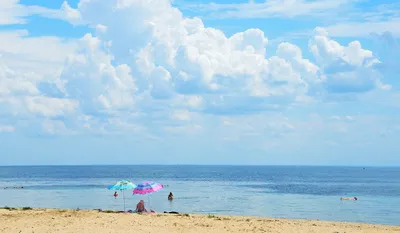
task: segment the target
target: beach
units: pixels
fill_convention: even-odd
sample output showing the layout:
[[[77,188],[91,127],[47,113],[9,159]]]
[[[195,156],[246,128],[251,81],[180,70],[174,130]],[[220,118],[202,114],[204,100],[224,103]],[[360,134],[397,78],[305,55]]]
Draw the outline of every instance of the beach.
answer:
[[[68,232],[93,232],[100,233],[123,232],[135,232],[202,233],[209,233],[213,232],[220,233],[253,232],[290,233],[362,233],[377,233],[400,232],[400,226],[393,226],[353,223],[333,222],[313,220],[297,220],[249,217],[218,216],[214,215],[170,214],[159,213],[149,214],[119,213],[109,213],[92,210],[35,209],[31,210],[15,209],[17,210],[0,209],[0,232],[41,233]]]

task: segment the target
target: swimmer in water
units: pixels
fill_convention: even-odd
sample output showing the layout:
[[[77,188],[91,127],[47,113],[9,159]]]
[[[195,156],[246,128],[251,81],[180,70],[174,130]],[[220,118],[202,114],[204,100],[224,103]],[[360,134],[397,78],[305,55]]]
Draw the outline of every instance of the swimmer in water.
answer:
[[[168,196],[168,200],[172,201],[174,197],[171,191]]]
[[[349,198],[343,198],[343,197],[339,200],[352,200],[356,201],[359,199],[357,197]]]

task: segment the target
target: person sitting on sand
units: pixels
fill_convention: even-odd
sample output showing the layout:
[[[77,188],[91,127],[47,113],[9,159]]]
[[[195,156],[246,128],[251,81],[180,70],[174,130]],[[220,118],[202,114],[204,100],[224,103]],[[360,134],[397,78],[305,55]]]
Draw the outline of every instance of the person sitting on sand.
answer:
[[[116,198],[118,197],[118,193],[116,191],[113,196]]]
[[[359,199],[357,197],[349,198],[343,198],[342,196],[341,200],[352,200],[356,201]]]
[[[172,201],[174,197],[171,191],[168,196],[168,200]]]
[[[145,207],[144,202],[143,200],[140,200],[136,207],[136,212],[139,213],[146,213],[147,211]]]

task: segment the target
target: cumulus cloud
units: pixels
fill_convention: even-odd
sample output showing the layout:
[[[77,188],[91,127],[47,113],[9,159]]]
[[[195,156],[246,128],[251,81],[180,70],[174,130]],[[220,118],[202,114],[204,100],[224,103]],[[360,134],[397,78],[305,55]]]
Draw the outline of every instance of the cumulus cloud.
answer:
[[[79,11],[70,7],[70,6],[67,1],[64,1],[62,5],[61,6],[60,12],[62,17],[71,23],[75,25],[80,24],[84,24],[84,22],[82,22],[81,15]]]
[[[112,70],[111,59],[116,65],[132,68],[132,77],[124,79],[133,83],[129,85],[116,85],[114,94],[127,93],[119,99],[132,107],[134,92],[134,76],[140,93],[149,92],[152,99],[169,99],[174,98],[178,95],[187,95],[188,103],[193,106],[205,101],[204,108],[212,109],[214,104],[218,105],[225,104],[226,98],[231,104],[239,100],[251,99],[251,96],[262,96],[266,98],[287,98],[281,92],[294,93],[293,87],[301,83],[300,79],[295,73],[284,76],[281,84],[268,87],[268,79],[275,85],[274,79],[267,76],[273,76],[280,72],[273,64],[286,61],[275,58],[270,59],[271,65],[265,58],[265,47],[267,40],[263,32],[257,29],[252,29],[239,33],[227,38],[222,31],[205,27],[200,19],[196,18],[192,19],[184,18],[180,11],[170,5],[169,1],[154,2],[150,1],[139,2],[135,1],[127,1],[117,4],[113,1],[88,1],[80,3],[78,9],[81,13],[82,18],[97,28],[98,33],[96,37],[89,35],[84,36],[91,41],[86,44],[88,49],[83,49],[66,67],[61,77],[66,81],[66,90],[69,95],[76,92],[94,95],[85,98],[85,103],[93,103],[95,99],[102,101],[104,106],[112,107],[121,104],[114,101],[106,101],[104,96],[100,96],[103,90],[95,91],[94,86],[105,87],[100,79],[90,85],[79,83],[72,86],[71,77],[75,80],[79,72],[82,77],[81,81],[97,80],[88,78],[102,75],[94,70],[99,70],[98,66],[109,63]],[[90,64],[83,60],[86,55],[95,58]],[[189,97],[193,94],[215,94],[211,96]],[[92,91],[79,89],[84,86],[90,87]],[[133,24],[120,24],[124,21],[136,22]],[[214,96],[219,95],[228,95],[223,99]],[[108,11],[114,7],[115,13]],[[90,54],[96,52],[101,53],[97,55]],[[261,89],[258,84],[264,85]],[[121,92],[124,87],[127,91]],[[244,98],[240,95],[250,96]],[[95,14],[92,9],[97,9]],[[100,56],[105,58],[100,61]],[[284,85],[288,82],[287,89]],[[235,92],[239,93],[232,96]]]
[[[78,52],[73,55],[69,56],[66,62],[65,67],[60,77],[63,84],[62,88],[66,93],[66,97],[80,102],[81,111],[86,114],[94,114],[99,111],[105,111],[117,109],[131,108],[134,106],[136,89],[134,80],[131,74],[131,69],[127,64],[122,64],[114,66],[112,63],[113,59],[112,55],[104,51],[108,45],[90,34],[86,34],[79,42]]]
[[[124,1],[102,0],[81,0],[75,10],[66,2],[61,6],[66,18],[73,24],[86,24],[92,30],[66,48],[71,43],[52,38],[42,38],[50,44],[52,58],[57,62],[64,61],[59,72],[50,79],[38,71],[31,73],[17,72],[4,65],[0,72],[0,108],[15,115],[32,114],[46,118],[43,128],[50,132],[62,132],[65,125],[59,124],[60,116],[87,130],[99,125],[103,129],[114,130],[106,124],[118,125],[134,130],[136,126],[130,126],[133,120],[143,123],[154,117],[164,120],[171,118],[189,124],[170,126],[164,129],[169,132],[188,130],[198,132],[202,127],[191,121],[192,113],[203,113],[213,115],[233,115],[254,114],[269,110],[281,110],[301,101],[305,103],[323,93],[344,93],[365,92],[386,86],[381,82],[381,76],[375,66],[380,63],[372,52],[362,48],[360,42],[354,41],[345,46],[331,39],[324,29],[317,28],[309,43],[309,48],[316,61],[305,58],[300,48],[293,44],[285,42],[279,45],[274,55],[267,54],[268,39],[262,30],[250,29],[228,36],[220,30],[205,26],[200,18],[187,18],[167,0],[151,1],[128,0]],[[0,47],[0,51],[13,52],[35,56],[44,61],[48,55],[38,53],[34,48],[25,49]],[[288,122],[267,127],[290,132],[296,128]],[[67,56],[67,52],[51,47],[56,44],[72,52]],[[18,39],[22,35],[12,35]]]
[[[78,102],[68,99],[54,98],[43,96],[38,87],[41,81],[40,78],[30,78],[36,74],[32,73],[22,73],[12,70],[5,66],[0,64],[0,109],[4,114],[8,114],[11,116],[24,116],[22,117],[37,115],[48,117],[54,117],[72,113],[79,104]]]
[[[313,82],[318,68],[309,61],[303,58],[298,54],[288,54],[294,58],[274,56],[266,59],[266,47],[268,40],[260,29],[250,29],[228,37],[220,30],[205,27],[202,21],[197,18],[185,18],[179,10],[171,6],[169,1],[156,2],[152,1],[127,1],[117,4],[113,1],[84,1],[77,6],[83,20],[96,27],[98,34],[90,37],[98,44],[107,44],[107,48],[101,47],[104,53],[109,55],[116,64],[124,64],[132,68],[132,76],[135,80],[138,90],[137,94],[148,92],[153,99],[176,99],[178,94],[188,99],[188,104],[198,106],[205,112],[215,114],[222,114],[256,112],[266,109],[276,109],[282,104],[290,104],[300,95],[305,95],[308,90],[308,86],[302,75]],[[67,82],[71,75],[64,72],[62,76]],[[70,92],[75,92],[80,88],[77,84]],[[76,64],[71,63],[72,69],[76,74]],[[124,21],[135,22],[132,24],[123,24]],[[89,93],[88,91],[78,90],[82,93]],[[96,66],[100,64],[92,64],[87,66]],[[92,99],[98,98],[98,93]],[[85,85],[91,87],[97,85]],[[86,77],[91,75],[82,75]]]
[[[61,86],[59,75],[64,63],[65,57],[74,50],[75,46],[73,41],[65,40],[52,36],[38,37],[30,36],[26,30],[20,31],[0,31],[0,121],[6,122],[10,122],[20,129],[31,128],[40,129],[34,125],[41,125],[41,120],[49,118],[58,118],[65,119],[75,114],[75,111],[79,105],[79,101],[74,100],[63,97],[63,93],[59,89]]]
[[[8,69],[20,73],[24,73],[28,75],[26,78],[30,80],[46,79],[47,80],[56,80],[63,67],[66,56],[74,51],[76,47],[76,43],[74,39],[64,39],[54,36],[31,36],[27,30],[0,30],[0,65],[8,67]]]
[[[374,56],[372,51],[363,49],[359,41],[352,41],[346,46],[342,46],[337,42],[329,38],[328,33],[324,28],[315,28],[315,34],[309,42],[309,48],[313,55],[315,56],[317,63],[323,71],[325,78],[324,87],[330,92],[337,93],[360,92],[366,92],[378,88],[388,89],[389,87],[381,83],[381,75],[376,68],[376,65],[381,62]]]

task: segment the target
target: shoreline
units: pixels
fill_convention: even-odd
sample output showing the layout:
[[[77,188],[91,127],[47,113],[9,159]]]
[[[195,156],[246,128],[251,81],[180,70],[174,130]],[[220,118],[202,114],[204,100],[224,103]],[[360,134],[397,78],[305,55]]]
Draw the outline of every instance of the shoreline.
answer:
[[[287,219],[244,216],[207,215],[197,214],[176,214],[158,213],[150,214],[122,213],[109,211],[60,209],[32,209],[28,207],[20,208],[0,209],[0,232],[41,232],[94,232],[98,233],[113,232],[139,231],[148,232],[173,232],[198,233],[225,232],[229,233],[242,232],[261,232],[286,233],[297,232],[345,233],[400,232],[400,226],[386,225],[363,223],[340,222],[316,220]]]

